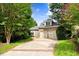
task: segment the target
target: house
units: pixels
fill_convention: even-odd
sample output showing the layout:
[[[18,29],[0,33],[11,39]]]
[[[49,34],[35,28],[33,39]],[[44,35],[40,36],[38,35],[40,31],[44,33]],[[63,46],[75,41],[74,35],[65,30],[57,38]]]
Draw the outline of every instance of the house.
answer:
[[[57,23],[58,22],[53,19],[48,19],[44,21],[39,25],[41,26],[36,26],[30,29],[33,36],[33,37],[40,38],[55,39],[57,39],[56,34],[56,30],[58,26]]]

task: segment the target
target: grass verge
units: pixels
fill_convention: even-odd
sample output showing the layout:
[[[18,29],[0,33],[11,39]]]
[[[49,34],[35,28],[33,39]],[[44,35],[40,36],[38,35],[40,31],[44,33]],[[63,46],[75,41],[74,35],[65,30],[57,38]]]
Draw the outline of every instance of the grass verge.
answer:
[[[75,50],[75,46],[71,41],[67,40],[62,40],[58,41],[58,42],[55,47],[54,51],[54,55],[57,56],[74,56],[78,55]]]
[[[2,46],[0,46],[0,54],[2,54],[8,51],[16,46],[20,45],[21,44],[32,40],[32,38],[27,38],[29,39],[25,39],[17,41],[13,43],[8,44],[4,43],[1,43]]]

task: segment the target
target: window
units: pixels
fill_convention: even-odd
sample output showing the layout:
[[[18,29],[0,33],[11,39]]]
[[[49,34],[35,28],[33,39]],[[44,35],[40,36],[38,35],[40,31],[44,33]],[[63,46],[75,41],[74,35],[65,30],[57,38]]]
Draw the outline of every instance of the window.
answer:
[[[52,20],[52,25],[53,27],[54,23]]]
[[[52,26],[55,25],[56,25],[58,24],[52,21]]]
[[[50,22],[46,22],[46,26],[50,26]]]

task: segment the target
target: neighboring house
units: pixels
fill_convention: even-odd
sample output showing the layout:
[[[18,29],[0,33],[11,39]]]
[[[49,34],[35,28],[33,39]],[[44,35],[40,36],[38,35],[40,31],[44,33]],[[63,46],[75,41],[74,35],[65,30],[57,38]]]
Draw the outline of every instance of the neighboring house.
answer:
[[[56,30],[58,26],[57,23],[58,22],[53,19],[48,19],[44,21],[39,25],[41,26],[36,26],[30,29],[33,36],[33,37],[40,38],[55,39],[57,39],[56,34]]]

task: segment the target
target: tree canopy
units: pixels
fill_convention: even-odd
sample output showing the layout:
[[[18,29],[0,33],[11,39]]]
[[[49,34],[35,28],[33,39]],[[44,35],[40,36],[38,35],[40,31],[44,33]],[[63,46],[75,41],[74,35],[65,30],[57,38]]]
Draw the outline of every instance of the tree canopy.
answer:
[[[61,10],[63,6],[63,4],[61,3],[51,3],[50,5],[49,3],[50,10],[52,13],[51,19],[52,18],[53,18],[58,21],[61,19]]]
[[[4,31],[7,43],[8,45],[10,43],[11,37],[14,31],[15,32],[17,30],[23,32],[24,31],[26,31],[27,33],[27,30],[30,30],[28,29],[36,25],[36,23],[31,16],[32,13],[31,8],[31,4],[17,4],[11,3],[7,4],[9,3],[2,4],[4,3],[0,4],[0,25],[3,25],[4,26],[3,30],[4,28]],[[22,31],[22,30],[23,30],[23,31]]]

